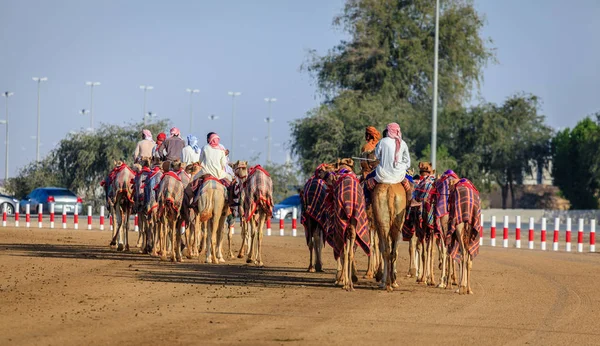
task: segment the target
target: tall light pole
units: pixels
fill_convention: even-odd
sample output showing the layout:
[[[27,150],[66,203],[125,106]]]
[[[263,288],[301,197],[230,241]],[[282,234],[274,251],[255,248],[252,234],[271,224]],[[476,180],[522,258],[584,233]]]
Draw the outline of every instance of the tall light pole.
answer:
[[[275,98],[264,98],[264,101],[268,103],[269,112],[267,118],[265,118],[265,123],[266,121],[268,125],[267,146],[267,155],[266,162],[267,164],[271,162],[271,124],[274,120],[271,115],[271,109],[272,103],[277,101],[277,99]]]
[[[91,92],[90,111],[90,127],[93,131],[94,108],[93,107],[93,94],[94,86],[98,86],[102,84],[99,82],[91,82],[89,81],[85,83],[86,85],[91,87]]]
[[[193,130],[193,101],[192,97],[194,93],[197,93],[201,92],[197,89],[192,89],[188,88],[187,90],[186,88],[186,92],[190,93],[190,130],[189,128],[190,134],[191,134]]]
[[[39,162],[40,160],[40,88],[41,82],[45,82],[49,79],[46,77],[34,77],[32,78],[36,83],[37,81],[37,121],[36,152],[36,161]]]
[[[139,85],[140,89],[144,90],[144,97],[143,110],[143,114],[144,120],[145,122],[145,117],[147,113],[146,110],[147,91],[149,90],[153,90],[153,86]]]
[[[437,113],[438,91],[438,56],[439,34],[439,0],[436,0],[435,26],[434,61],[433,101],[432,127],[431,148],[431,155],[432,169],[436,170],[437,143]]]
[[[6,99],[6,117],[5,121],[6,129],[5,158],[5,185],[7,181],[9,174],[9,141],[9,121],[8,102],[8,98],[14,94],[15,93],[7,91],[3,93],[3,95]]]
[[[235,126],[234,128],[235,122],[235,97],[241,95],[241,92],[234,92],[228,91],[228,95],[232,97],[232,116],[231,137],[231,145],[229,150],[230,152],[229,158],[233,159],[234,143],[234,136]]]
[[[90,111],[86,109],[80,109],[78,113],[83,116],[85,116],[90,113]]]

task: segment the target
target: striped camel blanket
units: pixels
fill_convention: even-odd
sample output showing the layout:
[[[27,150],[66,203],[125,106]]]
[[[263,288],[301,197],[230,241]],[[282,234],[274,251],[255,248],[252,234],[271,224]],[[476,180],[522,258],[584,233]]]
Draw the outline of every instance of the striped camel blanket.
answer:
[[[144,185],[145,205],[146,214],[150,214],[154,209],[158,208],[158,192],[153,188],[161,181],[163,174],[159,167],[155,167],[146,180]]]
[[[336,260],[342,254],[346,238],[346,231],[352,221],[356,221],[356,244],[360,246],[367,255],[370,255],[370,237],[368,229],[368,223],[363,192],[358,179],[355,174],[350,173],[337,174],[336,181],[328,188],[327,205],[328,215],[329,215],[325,229],[327,242],[331,245],[334,250],[334,256]]]
[[[310,242],[310,233],[309,235],[306,229],[307,219],[309,217],[316,221],[320,225],[322,229],[325,229],[326,222],[328,217],[325,204],[327,195],[327,187],[324,181],[313,175],[305,184],[301,194],[300,193],[302,210],[301,218],[301,222],[305,227],[305,233],[307,244]]]
[[[259,164],[249,169],[248,176],[244,184],[245,194],[243,203],[244,215],[244,219],[249,222],[259,206],[264,210],[266,210],[269,218],[272,216],[273,204],[273,190],[271,177]]]
[[[212,176],[208,176],[202,180],[198,179],[193,180],[190,185],[195,192],[195,196],[194,203],[196,205],[201,195],[206,194],[209,189],[215,190],[221,188],[223,192],[226,201],[227,198],[227,190],[225,186],[221,181]]]
[[[141,171],[138,173],[134,179],[134,193],[133,197],[134,201],[134,212],[136,213],[139,211],[141,211],[145,203],[145,198],[144,185],[146,180],[151,173],[151,170],[147,167],[143,167]]]
[[[448,178],[452,177],[458,180],[458,176],[453,172],[450,174],[445,174],[435,183],[436,195],[437,198],[436,203],[435,217],[440,218],[448,214],[449,208],[448,209],[449,189],[449,183]]]
[[[114,178],[111,183],[112,187],[112,197],[116,199],[117,193],[125,193],[130,202],[133,202],[133,196],[134,188],[132,182],[137,174],[125,164],[123,164],[114,171],[115,173]],[[113,198],[113,204],[114,200]]]
[[[482,226],[480,222],[481,217],[480,200],[479,192],[469,179],[461,179],[456,185],[453,193],[451,194],[449,203],[450,208],[448,234],[446,236],[446,242],[450,244],[450,253],[454,259],[460,259],[460,246],[452,237],[458,224],[467,223],[471,225],[473,229],[472,236],[466,245],[470,254],[474,257],[479,253],[479,241],[482,230]]]
[[[191,175],[184,170],[185,169],[181,169],[177,172],[176,173],[177,175],[180,179],[183,184],[184,188],[188,186],[188,185],[192,179]]]
[[[420,181],[420,183],[415,187],[414,196],[415,201],[420,202],[420,206],[411,207],[409,211],[408,217],[403,227],[403,240],[407,242],[416,231],[417,237],[421,240],[428,236],[435,227],[434,207],[435,203],[431,203],[436,190],[434,189],[435,180],[435,176],[428,176]]]
[[[162,215],[165,211],[165,207],[171,207],[174,211],[179,212],[182,204],[184,191],[184,187],[182,182],[178,175],[174,172],[166,172],[163,176],[160,182],[158,192],[159,215]]]

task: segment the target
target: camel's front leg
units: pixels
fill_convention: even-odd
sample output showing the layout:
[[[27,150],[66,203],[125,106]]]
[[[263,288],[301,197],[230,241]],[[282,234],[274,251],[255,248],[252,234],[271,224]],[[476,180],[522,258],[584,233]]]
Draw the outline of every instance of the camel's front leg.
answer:
[[[232,250],[233,249],[232,244],[232,240],[233,236],[232,232],[232,228],[227,225],[228,244],[228,248],[229,258],[231,259],[235,258],[235,257]]]
[[[315,272],[315,269],[313,265],[313,258],[314,242],[314,238],[312,234],[314,231],[312,227],[312,225],[309,225],[307,230],[306,230],[309,234],[308,249],[309,247],[309,265],[307,271],[310,272]]]
[[[246,243],[247,233],[247,227],[245,226],[245,222],[241,220],[240,222],[241,236],[241,244],[240,248],[238,252],[237,258],[243,258],[245,254],[244,250],[247,245]]]
[[[341,285],[343,281],[343,268],[342,263],[343,257],[343,253],[337,258],[336,275],[336,279],[334,284],[336,285],[340,284]]]
[[[354,291],[354,287],[353,285],[355,276],[354,271],[355,271],[354,252],[354,246],[356,239],[356,233],[355,226],[351,225],[349,228],[349,236],[347,249],[348,253],[348,278],[347,276],[348,282],[348,291]]]
[[[367,259],[367,271],[363,278],[368,279],[372,279],[374,276],[375,266],[376,262],[375,255],[375,247],[376,242],[374,236],[375,232],[373,228],[371,226],[369,229],[370,236],[371,242],[370,250],[371,248],[371,254]],[[370,220],[369,221],[370,224],[374,221]]]
[[[318,226],[316,230],[313,234],[314,234],[314,244],[315,252],[316,256],[315,269],[318,272],[323,272],[322,266],[323,268],[322,255],[323,243],[322,230]]]
[[[125,242],[125,251],[129,252],[130,250],[128,239],[129,231],[129,219],[131,211],[129,207],[128,206],[125,212],[125,230],[124,234]]]
[[[249,222],[250,230],[250,239],[249,250],[247,258],[246,263],[252,263],[254,262],[255,254],[255,247],[257,247],[257,244],[255,244],[256,238],[256,228],[255,224],[257,221],[256,222],[254,215]]]
[[[399,238],[400,233],[396,231],[393,231],[391,237],[392,244],[391,245],[391,273],[390,271],[391,280],[390,280],[392,289],[399,287],[397,280],[397,266],[398,252],[398,248],[400,243]]]
[[[258,221],[258,225],[257,234],[258,239],[257,246],[258,244],[257,251],[257,258],[256,265],[260,267],[264,266],[262,259],[262,248],[263,232],[263,228],[265,223],[266,217],[264,214],[261,214]]]
[[[413,235],[409,241],[409,245],[408,249],[409,255],[409,266],[408,271],[406,276],[409,278],[415,277],[416,273],[416,260],[415,256],[416,240],[416,236]]]

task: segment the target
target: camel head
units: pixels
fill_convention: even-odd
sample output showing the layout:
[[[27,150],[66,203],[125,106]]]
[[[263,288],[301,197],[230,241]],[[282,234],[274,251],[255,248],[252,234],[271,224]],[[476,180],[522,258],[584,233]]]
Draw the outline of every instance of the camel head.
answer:
[[[248,162],[239,160],[234,163],[230,166],[233,168],[235,174],[237,178],[243,179],[247,178],[248,174]]]
[[[350,171],[350,172],[354,172],[354,161],[350,158],[343,158],[337,160],[336,167],[338,171],[342,169],[346,169]]]
[[[320,179],[325,180],[326,184],[331,185],[335,182],[336,178],[337,166],[336,164],[321,164],[317,169],[315,175]]]
[[[183,164],[180,160],[175,160],[171,162],[171,170],[176,172],[180,170],[182,168]]]
[[[188,164],[185,168],[186,173],[190,174],[191,176],[195,176],[200,170],[200,164],[197,162],[194,163],[189,165]]]
[[[171,165],[169,161],[164,161],[166,162],[162,162],[162,171],[165,172],[169,172],[169,171],[171,167]]]
[[[434,175],[435,175],[435,169],[432,168],[432,163],[430,162],[421,161],[423,162],[419,162],[419,173],[421,176]]]
[[[137,163],[133,165],[133,170],[136,174],[137,173],[141,172],[142,168],[142,165],[141,165]]]

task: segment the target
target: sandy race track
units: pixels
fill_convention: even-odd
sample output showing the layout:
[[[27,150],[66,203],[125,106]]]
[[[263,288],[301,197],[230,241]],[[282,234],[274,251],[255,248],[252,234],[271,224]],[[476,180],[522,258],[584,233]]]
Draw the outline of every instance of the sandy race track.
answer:
[[[223,265],[207,265],[190,260],[180,265],[133,253],[118,253],[108,248],[109,232],[92,231],[0,229],[0,345],[186,344],[346,344],[351,342],[361,344],[539,344],[600,344],[600,254],[557,253],[484,247],[474,263],[473,275],[475,296],[460,296],[450,291],[418,285],[411,279],[401,276],[399,290],[389,293],[379,290],[374,282],[361,279],[352,293],[333,286],[334,261],[329,246],[324,252],[326,273],[306,273],[309,258],[303,237],[265,237],[264,269],[259,269],[236,258]],[[399,263],[404,274],[407,261],[406,247],[403,243]],[[366,262],[365,255],[358,254],[358,263],[362,276]],[[239,233],[234,239],[239,245]],[[137,239],[133,232],[129,239]]]

